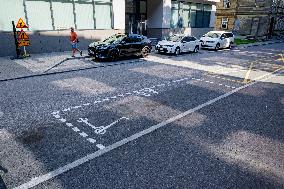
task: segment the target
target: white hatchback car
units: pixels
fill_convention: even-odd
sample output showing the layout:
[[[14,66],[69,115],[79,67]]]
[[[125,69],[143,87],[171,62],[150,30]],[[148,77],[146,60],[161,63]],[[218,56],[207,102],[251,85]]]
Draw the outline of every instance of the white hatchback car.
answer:
[[[165,40],[159,41],[157,45],[156,46],[156,51],[159,53],[173,53],[177,55],[178,55],[182,52],[193,52],[197,53],[199,51],[200,47],[200,43],[198,39],[192,36],[180,35],[174,35]]]
[[[230,32],[220,31],[211,31],[201,37],[200,39],[201,45],[202,48],[213,49],[217,50],[221,48],[231,48],[231,46],[234,42],[234,34]]]

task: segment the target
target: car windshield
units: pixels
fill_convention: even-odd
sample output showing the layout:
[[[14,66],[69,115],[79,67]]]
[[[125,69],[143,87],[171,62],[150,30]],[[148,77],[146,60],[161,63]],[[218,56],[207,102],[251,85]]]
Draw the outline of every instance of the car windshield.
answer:
[[[110,37],[105,39],[105,40],[102,41],[105,43],[117,43],[121,42],[121,40],[126,36],[124,35],[114,35]]]
[[[215,38],[219,38],[221,36],[219,35],[221,34],[217,33],[210,32],[206,34],[205,37]]]
[[[184,37],[180,36],[179,36],[173,35],[175,36],[171,36],[167,38],[167,41],[177,42],[182,41],[180,40]]]

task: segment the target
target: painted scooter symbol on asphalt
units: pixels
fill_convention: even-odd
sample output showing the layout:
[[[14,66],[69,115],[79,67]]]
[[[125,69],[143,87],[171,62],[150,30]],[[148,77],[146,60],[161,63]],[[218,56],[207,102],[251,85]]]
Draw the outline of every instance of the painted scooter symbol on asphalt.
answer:
[[[77,121],[77,122],[82,123],[84,123],[94,129],[96,134],[105,134],[107,129],[114,125],[120,121],[124,119],[127,120],[129,120],[129,118],[125,117],[123,117],[106,126],[101,126],[97,127],[93,125],[90,123],[89,122],[87,118],[79,118]]]

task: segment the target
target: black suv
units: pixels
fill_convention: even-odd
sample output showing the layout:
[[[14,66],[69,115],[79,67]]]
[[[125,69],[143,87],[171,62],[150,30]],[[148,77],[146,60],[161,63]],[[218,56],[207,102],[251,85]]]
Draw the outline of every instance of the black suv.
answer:
[[[94,56],[97,59],[107,59],[112,61],[116,61],[119,57],[131,56],[135,55],[136,56],[141,56],[146,57],[151,51],[151,41],[144,36],[135,34],[116,34],[102,41],[98,42],[94,42],[89,45],[88,51],[90,56]]]

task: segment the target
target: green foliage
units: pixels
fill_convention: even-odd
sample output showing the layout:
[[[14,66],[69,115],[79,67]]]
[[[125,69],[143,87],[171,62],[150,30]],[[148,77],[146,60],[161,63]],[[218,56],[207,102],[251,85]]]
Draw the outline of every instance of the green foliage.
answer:
[[[248,44],[249,44],[257,42],[256,40],[248,39],[235,39],[234,43],[237,45]]]

